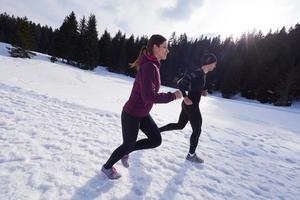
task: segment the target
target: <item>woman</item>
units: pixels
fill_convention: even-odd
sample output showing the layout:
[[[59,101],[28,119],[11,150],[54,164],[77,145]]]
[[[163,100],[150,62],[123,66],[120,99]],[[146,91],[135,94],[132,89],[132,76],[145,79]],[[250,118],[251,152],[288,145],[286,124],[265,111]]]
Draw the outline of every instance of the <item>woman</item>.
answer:
[[[165,60],[169,51],[168,51],[166,39],[160,35],[152,35],[149,40],[146,47],[141,49],[140,53],[135,62],[131,65],[139,69],[138,70],[129,99],[125,104],[121,115],[121,119],[123,140],[123,144],[118,147],[112,154],[108,160],[103,166],[101,170],[109,179],[119,179],[121,176],[113,166],[117,162],[121,159],[122,163],[125,167],[129,167],[128,160],[128,154],[133,151],[158,147],[161,143],[161,136],[158,127],[152,118],[149,113],[154,103],[167,103],[182,97],[182,94],[180,90],[173,93],[170,92],[166,93],[158,93],[161,82],[160,81],[160,74],[159,69],[161,60]],[[143,131],[148,138],[137,141],[137,139],[139,128]]]
[[[201,133],[202,119],[201,113],[199,107],[201,96],[207,96],[207,90],[205,90],[206,74],[211,71],[216,67],[217,59],[214,54],[205,54],[202,59],[202,65],[198,68],[192,72],[186,75],[178,81],[178,87],[182,93],[184,98],[182,105],[182,109],[177,123],[171,123],[164,126],[160,128],[160,132],[174,130],[180,130],[184,128],[189,120],[192,127],[192,134],[190,138],[190,146],[188,156],[187,154],[186,159],[193,162],[201,163],[205,162],[201,158],[196,155],[195,151],[198,144],[199,137]],[[188,91],[188,95],[186,95],[186,91]]]

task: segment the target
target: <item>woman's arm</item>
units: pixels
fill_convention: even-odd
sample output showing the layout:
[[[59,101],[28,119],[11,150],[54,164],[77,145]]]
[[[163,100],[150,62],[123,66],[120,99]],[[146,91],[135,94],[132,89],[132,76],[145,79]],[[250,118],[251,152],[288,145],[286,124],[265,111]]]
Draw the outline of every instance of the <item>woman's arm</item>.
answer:
[[[157,92],[155,82],[159,80],[155,80],[158,78],[155,66],[151,63],[149,62],[139,69],[141,74],[140,79],[141,77],[140,85],[142,98],[146,101],[156,103],[167,103],[176,99],[176,97],[175,93],[167,92],[169,93],[159,93]]]

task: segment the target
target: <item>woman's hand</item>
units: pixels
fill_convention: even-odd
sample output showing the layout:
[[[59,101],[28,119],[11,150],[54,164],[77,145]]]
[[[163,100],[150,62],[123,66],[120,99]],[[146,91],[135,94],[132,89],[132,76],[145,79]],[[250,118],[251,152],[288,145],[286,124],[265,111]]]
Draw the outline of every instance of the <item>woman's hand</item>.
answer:
[[[182,98],[182,92],[179,90],[175,91],[174,93],[176,97],[176,99],[178,99]]]
[[[187,105],[192,105],[193,103],[187,96],[185,97],[184,98],[184,103]]]

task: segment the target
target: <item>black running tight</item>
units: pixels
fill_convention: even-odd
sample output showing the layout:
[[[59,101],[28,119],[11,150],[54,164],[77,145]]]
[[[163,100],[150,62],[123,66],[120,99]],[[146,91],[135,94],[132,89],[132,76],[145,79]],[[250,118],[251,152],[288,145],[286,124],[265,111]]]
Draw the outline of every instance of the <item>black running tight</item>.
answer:
[[[123,138],[123,144],[118,147],[112,154],[108,160],[104,165],[106,169],[110,168],[124,156],[132,152],[137,150],[154,148],[160,145],[162,141],[160,133],[158,128],[156,124],[150,115],[142,118],[135,117],[123,111],[121,115],[122,132]],[[142,139],[136,142],[138,134],[140,128],[143,133],[144,132],[147,137],[146,139]]]
[[[182,109],[177,123],[171,123],[159,128],[160,132],[174,130],[180,130],[184,128],[188,122],[189,120],[193,131],[191,136],[190,139],[190,146],[189,153],[193,154],[195,151],[198,144],[198,141],[201,133],[202,119],[201,113],[199,108],[199,104],[186,105],[183,101],[182,104]]]

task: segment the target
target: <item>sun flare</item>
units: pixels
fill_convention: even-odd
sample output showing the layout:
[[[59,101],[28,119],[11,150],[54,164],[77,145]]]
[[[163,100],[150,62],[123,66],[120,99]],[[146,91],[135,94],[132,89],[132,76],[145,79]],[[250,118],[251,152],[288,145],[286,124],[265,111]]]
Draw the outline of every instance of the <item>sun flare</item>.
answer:
[[[260,30],[266,33],[276,25],[278,17],[276,17],[276,13],[281,11],[279,5],[271,2],[273,1],[234,1],[233,5],[229,5],[220,18],[221,20],[219,31],[227,35],[232,35],[233,37],[237,37],[246,32],[251,32],[255,30],[258,31]]]

